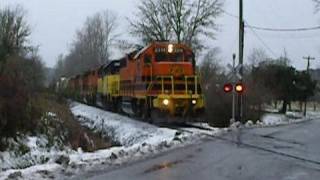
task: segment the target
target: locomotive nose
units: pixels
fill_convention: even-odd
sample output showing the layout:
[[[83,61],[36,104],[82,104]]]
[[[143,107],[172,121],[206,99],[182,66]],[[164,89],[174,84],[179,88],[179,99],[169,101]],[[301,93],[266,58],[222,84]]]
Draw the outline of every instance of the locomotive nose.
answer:
[[[158,75],[159,76],[172,76],[176,77],[185,76],[190,76],[194,75],[193,68],[191,63],[183,62],[157,62],[153,67],[153,73]]]

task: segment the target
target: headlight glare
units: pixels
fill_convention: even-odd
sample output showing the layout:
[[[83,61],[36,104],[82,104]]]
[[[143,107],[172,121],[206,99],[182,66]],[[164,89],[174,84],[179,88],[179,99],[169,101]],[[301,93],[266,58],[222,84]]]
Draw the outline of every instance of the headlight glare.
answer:
[[[163,102],[164,105],[167,106],[169,105],[169,100],[168,99],[164,99]]]
[[[197,100],[192,100],[192,104],[194,105],[197,104]]]

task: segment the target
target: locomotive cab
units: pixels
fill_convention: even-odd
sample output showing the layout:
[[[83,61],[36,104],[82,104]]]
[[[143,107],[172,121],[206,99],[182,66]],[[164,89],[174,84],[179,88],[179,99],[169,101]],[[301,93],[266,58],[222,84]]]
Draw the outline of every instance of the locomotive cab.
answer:
[[[196,72],[194,55],[191,49],[185,45],[181,44],[175,44],[167,42],[156,42],[139,51],[133,58],[127,58],[126,65],[120,72],[121,79],[123,86],[120,86],[131,90],[130,96],[136,97],[134,101],[134,110],[140,107],[144,107],[143,112],[153,120],[171,122],[175,122],[180,121],[185,122],[187,117],[193,120],[203,114],[204,110],[204,98],[201,89],[199,77]],[[131,81],[132,85],[128,85]],[[125,87],[123,83],[126,83]],[[141,104],[147,104],[142,106]]]

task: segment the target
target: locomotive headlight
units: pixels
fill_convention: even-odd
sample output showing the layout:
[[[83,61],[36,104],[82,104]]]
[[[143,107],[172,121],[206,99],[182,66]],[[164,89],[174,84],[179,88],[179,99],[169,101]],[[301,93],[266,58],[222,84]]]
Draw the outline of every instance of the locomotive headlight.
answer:
[[[168,47],[168,53],[172,53],[174,49],[174,48],[173,44],[169,44]]]
[[[167,106],[169,105],[169,100],[168,99],[164,99],[163,102],[164,105]]]
[[[195,105],[197,104],[197,100],[192,100],[192,104]]]

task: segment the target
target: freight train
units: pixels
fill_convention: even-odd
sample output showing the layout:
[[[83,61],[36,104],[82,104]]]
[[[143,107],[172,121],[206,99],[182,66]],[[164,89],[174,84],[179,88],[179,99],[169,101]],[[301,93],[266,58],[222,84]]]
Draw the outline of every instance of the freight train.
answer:
[[[116,112],[121,112],[138,117],[151,122],[182,122],[198,120],[202,118],[205,110],[205,102],[198,73],[196,71],[195,57],[192,49],[183,44],[164,42],[154,42],[138,51],[135,51],[118,60],[114,60],[107,64],[73,77],[67,78],[61,78],[57,86],[59,90],[69,97],[77,99],[92,105],[98,105],[109,110]]]

